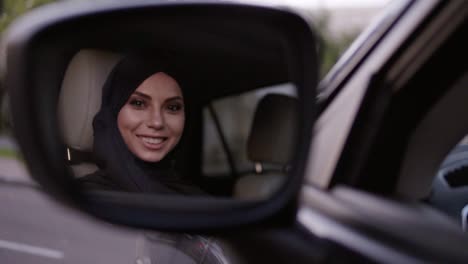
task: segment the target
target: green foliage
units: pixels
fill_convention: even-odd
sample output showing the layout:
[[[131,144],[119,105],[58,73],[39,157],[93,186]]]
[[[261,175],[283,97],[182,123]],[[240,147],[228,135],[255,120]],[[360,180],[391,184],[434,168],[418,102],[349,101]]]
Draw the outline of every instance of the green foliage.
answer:
[[[55,1],[56,0],[3,0],[3,9],[0,18],[0,32],[2,33],[14,19],[25,13],[29,10],[42,5]]]
[[[321,65],[320,72],[320,76],[323,77],[332,67],[337,61],[341,55],[349,46],[354,40],[361,31],[357,29],[342,33],[339,37],[332,37],[329,27],[330,21],[329,13],[325,10],[321,10],[319,14],[308,14],[312,21],[321,41],[320,45]]]
[[[32,9],[45,4],[56,1],[57,0],[3,0],[3,3],[0,16],[0,35],[4,33],[5,29],[11,24],[11,22],[23,14]],[[10,125],[7,118],[8,112],[8,108],[6,104],[4,87],[0,87],[0,110],[1,108],[0,117],[0,133],[5,133],[9,129]]]
[[[337,61],[341,55],[349,46],[355,38],[355,34],[346,34],[341,37],[337,40],[330,39],[325,36],[323,39],[324,47],[322,57],[322,61],[321,76],[323,77],[332,67]]]
[[[19,153],[13,150],[7,149],[0,149],[0,158],[9,158],[20,159],[19,154]]]

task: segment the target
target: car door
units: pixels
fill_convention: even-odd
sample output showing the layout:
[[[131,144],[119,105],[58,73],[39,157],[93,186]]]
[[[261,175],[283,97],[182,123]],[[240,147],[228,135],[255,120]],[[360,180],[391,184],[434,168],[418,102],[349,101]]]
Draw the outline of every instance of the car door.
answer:
[[[431,187],[440,163],[453,145],[461,139],[467,128],[452,118],[455,113],[461,114],[465,109],[457,101],[464,96],[457,90],[467,70],[463,36],[466,31],[466,8],[461,2],[411,1],[402,4],[398,18],[382,38],[373,43],[371,36],[365,52],[358,50],[367,46],[365,41],[333,71],[323,83],[325,104],[317,125],[314,150],[322,155],[312,155],[310,170],[307,177],[308,183],[303,191],[303,206],[299,213],[299,221],[311,230],[333,240],[337,240],[379,262],[399,263],[426,262],[462,262],[462,256],[453,253],[466,247],[466,235],[462,234],[461,226],[426,202],[431,193]],[[323,198],[316,186],[329,190],[335,199]],[[316,215],[316,208],[325,209],[330,218]],[[376,27],[372,34],[379,35]]]

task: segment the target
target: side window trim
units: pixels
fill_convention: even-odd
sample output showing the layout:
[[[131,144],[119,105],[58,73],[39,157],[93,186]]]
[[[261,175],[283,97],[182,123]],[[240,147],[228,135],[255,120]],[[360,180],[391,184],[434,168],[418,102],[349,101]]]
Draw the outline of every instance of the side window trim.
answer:
[[[237,169],[235,165],[234,159],[228,143],[225,136],[224,135],[222,127],[217,114],[212,103],[208,103],[208,108],[210,115],[213,120],[217,133],[222,145],[223,149],[224,150],[226,155],[227,161],[231,170],[231,175],[234,179],[238,177],[238,173]]]

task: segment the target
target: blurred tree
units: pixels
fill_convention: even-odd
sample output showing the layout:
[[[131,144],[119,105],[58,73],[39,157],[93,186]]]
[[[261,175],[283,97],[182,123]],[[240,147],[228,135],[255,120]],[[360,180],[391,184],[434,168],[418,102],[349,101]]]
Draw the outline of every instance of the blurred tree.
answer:
[[[306,12],[305,15],[307,19],[314,25],[314,28],[319,36],[320,40],[319,50],[321,58],[320,75],[321,78],[325,76],[332,67],[337,61],[341,55],[350,45],[358,35],[362,29],[358,28],[348,31],[342,33],[337,36],[332,36],[330,28],[330,12],[324,9],[320,9],[322,10],[311,12]]]
[[[10,25],[13,20],[30,10],[39,6],[52,2],[57,1],[55,0],[0,0],[0,36],[4,33],[5,29]],[[8,130],[10,126],[8,116],[8,106],[6,105],[7,97],[5,94],[5,90],[2,84],[0,82],[0,111],[1,109],[0,118],[0,133],[7,132],[4,130]],[[0,56],[4,56],[6,54],[1,54]]]
[[[25,13],[29,10],[42,5],[52,2],[57,0],[3,0],[3,7],[1,11],[0,20],[0,33],[2,33],[9,24],[16,18],[21,15]]]

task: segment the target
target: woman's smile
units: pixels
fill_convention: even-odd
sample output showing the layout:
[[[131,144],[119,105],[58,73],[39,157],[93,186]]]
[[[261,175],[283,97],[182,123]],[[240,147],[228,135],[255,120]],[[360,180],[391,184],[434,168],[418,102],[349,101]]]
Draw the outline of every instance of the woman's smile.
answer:
[[[156,150],[154,151],[160,150],[163,148],[167,139],[167,137],[161,137],[143,136],[137,136],[142,142],[144,146],[150,150]]]
[[[141,136],[137,136],[144,142],[153,145],[161,145],[159,144],[163,142],[168,138],[162,137],[153,137]]]
[[[159,72],[151,76],[141,83],[133,93],[118,114],[117,120],[118,128],[123,139],[129,150],[136,156],[142,160],[149,162],[157,162],[163,159],[178,143],[183,132],[185,120],[184,103],[181,90],[177,82],[170,76],[162,72]]]

